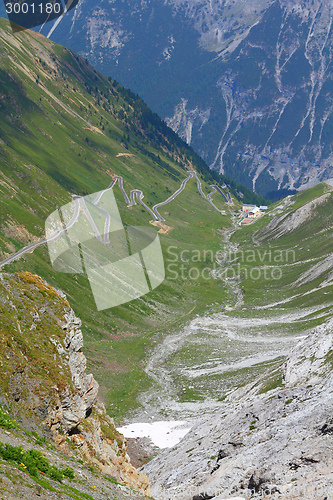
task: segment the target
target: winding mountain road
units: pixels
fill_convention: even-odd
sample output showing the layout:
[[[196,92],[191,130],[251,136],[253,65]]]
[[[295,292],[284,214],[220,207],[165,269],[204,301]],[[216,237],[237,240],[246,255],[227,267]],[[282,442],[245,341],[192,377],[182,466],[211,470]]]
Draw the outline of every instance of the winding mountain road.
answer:
[[[211,187],[215,190],[210,194],[213,194],[213,192],[219,192],[222,196],[224,199],[226,203],[232,202],[229,191],[227,191],[228,198],[219,187],[220,186],[215,185],[211,185]]]
[[[144,195],[142,191],[138,189],[131,189],[129,198],[124,188],[122,176],[115,176],[109,186],[105,189],[99,192],[95,199],[92,203],[103,212],[106,218],[104,228],[104,234],[103,243],[110,243],[109,236],[110,220],[110,214],[98,205],[103,195],[114,187],[117,182],[124,199],[128,206],[137,205],[136,200],[140,203],[149,214],[153,217],[154,221],[158,221],[162,222],[166,220],[160,214],[157,209],[171,202],[184,190],[187,183],[191,178],[195,178],[197,183],[199,194],[211,204],[215,209],[221,213],[223,212],[215,206],[211,198],[212,195],[217,192],[221,194],[226,203],[233,203],[228,189],[227,191],[228,199],[218,186],[212,185],[213,190],[207,197],[203,192],[201,182],[195,171],[189,171],[188,177],[182,181],[181,186],[166,200],[154,205],[152,209],[143,202]],[[69,223],[61,229],[56,231],[53,235],[38,242],[30,244],[0,262],[0,269],[9,264],[17,260],[25,254],[31,252],[37,247],[55,240],[62,235],[75,224],[79,216],[81,208],[84,211],[98,240],[102,242],[102,237],[99,232],[97,227],[86,205],[84,198],[76,195],[72,197],[75,205],[74,213]]]

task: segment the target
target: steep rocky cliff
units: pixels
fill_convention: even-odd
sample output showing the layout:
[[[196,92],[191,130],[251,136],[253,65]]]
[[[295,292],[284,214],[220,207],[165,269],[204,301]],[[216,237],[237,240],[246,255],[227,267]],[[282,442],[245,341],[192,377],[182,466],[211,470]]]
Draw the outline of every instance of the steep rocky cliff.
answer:
[[[105,74],[116,78],[124,85],[139,93],[155,111],[165,118],[168,124],[198,152],[212,169],[219,170],[263,194],[285,189],[300,189],[332,177],[332,2],[328,0],[263,0],[259,1],[229,0],[222,1],[212,0],[125,1],[99,2],[97,6],[92,0],[84,0],[55,27],[44,26],[43,33],[81,53],[95,66]]]
[[[177,446],[160,455],[143,468],[151,479],[153,492],[156,499],[203,500],[212,499],[219,500],[230,498],[241,500],[260,498],[287,500],[307,499],[322,500],[331,498],[333,493],[333,324],[331,320],[312,331],[295,346],[282,366],[232,393],[226,398],[224,408],[207,420],[203,420],[191,430]]]
[[[22,421],[25,429],[42,430],[56,445],[58,449],[64,453],[81,459],[120,482],[127,485],[144,494],[149,494],[149,483],[147,477],[132,466],[126,452],[127,446],[124,437],[116,431],[113,420],[106,414],[105,407],[98,399],[98,384],[92,374],[86,374],[86,358],[81,350],[83,346],[83,337],[80,329],[81,321],[75,315],[64,295],[46,284],[40,277],[27,273],[12,274],[0,273],[0,304],[2,320],[0,330],[0,368],[1,404],[11,409],[11,414]]]

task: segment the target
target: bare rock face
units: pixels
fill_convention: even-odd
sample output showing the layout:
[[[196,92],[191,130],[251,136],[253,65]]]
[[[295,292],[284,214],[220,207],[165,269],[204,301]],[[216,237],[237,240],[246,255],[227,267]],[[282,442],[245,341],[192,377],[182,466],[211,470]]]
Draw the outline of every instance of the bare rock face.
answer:
[[[312,385],[320,382],[324,377],[329,375],[332,371],[333,335],[333,321],[331,320],[326,323],[317,327],[312,334],[299,343],[291,352],[284,366],[283,375],[286,387],[293,387],[297,385],[304,384]]]
[[[92,374],[85,373],[86,367],[86,359],[81,350],[83,346],[83,336],[80,328],[81,324],[81,320],[76,317],[72,309],[64,314],[64,321],[59,320],[59,325],[66,334],[62,345],[51,338],[57,349],[59,354],[69,366],[75,391],[73,395],[67,386],[60,395],[60,403],[59,408],[55,415],[51,413],[45,422],[52,430],[61,429],[66,432],[70,432],[80,424],[85,418],[87,413],[96,401],[98,393],[98,384]]]
[[[52,288],[39,277],[28,273],[12,274],[0,273],[0,310],[3,319],[0,329],[0,365],[1,403],[11,404],[12,412],[23,421],[25,428],[36,429],[36,423],[43,426],[53,439],[59,449],[67,454],[75,453],[90,464],[94,464],[103,472],[110,475],[118,482],[129,486],[143,494],[150,495],[149,481],[146,475],[138,472],[130,463],[125,438],[116,430],[113,419],[108,416],[104,406],[98,399],[98,384],[92,374],[86,373],[86,358],[81,350],[83,346],[83,336],[81,330],[81,320],[75,316],[63,293]]]
[[[86,457],[89,461],[98,466],[101,471],[112,476],[119,482],[127,485],[139,491],[148,495],[150,494],[149,481],[146,475],[137,471],[130,463],[130,459],[127,453],[127,444],[125,438],[115,430],[113,419],[107,415],[103,404],[97,402],[93,407],[92,415],[80,426],[80,433],[72,435],[71,439],[82,455]]]
[[[185,500],[222,499],[244,500],[261,498],[285,500],[299,500],[303,499],[320,500],[331,498],[333,494],[333,371],[333,321],[329,320],[323,325],[317,327],[294,347],[284,364],[276,372],[276,380],[282,380],[281,386],[271,390],[267,388],[267,380],[273,381],[271,372],[229,395],[219,410],[208,419],[203,419],[196,424],[180,443],[170,450],[164,451],[143,468],[151,480],[153,497],[159,500]]]

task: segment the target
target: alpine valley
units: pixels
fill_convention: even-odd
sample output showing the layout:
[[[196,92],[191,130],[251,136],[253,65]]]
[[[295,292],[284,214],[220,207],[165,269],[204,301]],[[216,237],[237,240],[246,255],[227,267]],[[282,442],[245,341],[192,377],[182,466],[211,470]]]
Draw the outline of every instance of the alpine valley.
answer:
[[[0,19],[0,188],[1,202],[0,269],[0,496],[9,500],[20,498],[121,500],[150,498],[180,500],[237,499],[328,500],[333,494],[332,456],[333,262],[331,251],[333,231],[333,185],[327,180],[266,206],[262,197],[209,169],[200,157],[136,95],[94,69],[84,58],[32,30],[12,33],[8,21]],[[98,312],[86,274],[62,273],[51,265],[47,242],[60,235],[45,236],[45,219],[61,207],[94,193],[104,200],[113,191],[124,226],[145,226],[158,233],[165,264],[164,283],[137,299]],[[134,433],[127,441],[119,431],[120,424],[158,424],[166,437],[171,423],[189,431],[177,445],[161,450],[146,439],[141,442]],[[269,6],[263,3],[260,12],[249,6],[246,24],[234,32],[242,41],[229,53],[231,58],[248,43],[254,24],[260,29],[282,10],[278,3]],[[243,203],[262,205],[262,216],[244,221]],[[198,15],[200,4],[186,12],[182,3],[164,6],[166,21],[168,12]],[[220,64],[227,52],[219,38]],[[208,29],[201,43],[211,43]],[[301,11],[296,10],[286,19],[296,19]],[[310,142],[304,156],[316,146]],[[199,49],[202,57],[212,53]],[[307,15],[312,16],[315,0]],[[272,25],[266,29],[273,38]],[[65,26],[65,17],[57,27]]]

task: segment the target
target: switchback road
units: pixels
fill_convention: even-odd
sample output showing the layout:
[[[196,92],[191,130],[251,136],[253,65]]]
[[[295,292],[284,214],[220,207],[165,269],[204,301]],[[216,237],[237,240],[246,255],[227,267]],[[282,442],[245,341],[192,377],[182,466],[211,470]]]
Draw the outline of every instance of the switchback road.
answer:
[[[222,211],[216,207],[211,198],[212,195],[217,192],[221,194],[226,203],[233,203],[228,189],[227,191],[227,197],[217,185],[210,185],[214,189],[207,197],[203,192],[201,182],[195,171],[190,171],[188,177],[182,181],[181,186],[166,200],[154,205],[152,209],[143,202],[144,195],[142,191],[137,189],[131,189],[129,198],[124,188],[122,176],[115,176],[110,184],[106,189],[99,192],[93,203],[97,208],[103,212],[106,218],[104,228],[104,243],[109,243],[110,215],[105,210],[98,206],[98,204],[104,194],[113,188],[117,182],[125,201],[128,206],[136,205],[136,200],[140,203],[149,214],[153,217],[154,221],[166,221],[160,214],[157,209],[171,202],[184,190],[187,183],[191,178],[195,178],[197,183],[199,194],[205,199],[218,211],[222,214]],[[30,244],[19,250],[19,251],[0,262],[0,269],[9,264],[17,260],[25,254],[31,252],[38,247],[49,242],[56,240],[75,224],[79,216],[81,208],[84,211],[98,240],[102,242],[102,238],[88,209],[85,202],[84,197],[77,196],[73,196],[73,201],[75,205],[73,216],[69,223],[61,229],[55,232],[53,235],[38,242]]]

